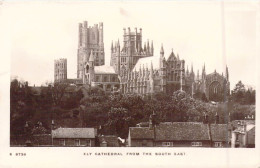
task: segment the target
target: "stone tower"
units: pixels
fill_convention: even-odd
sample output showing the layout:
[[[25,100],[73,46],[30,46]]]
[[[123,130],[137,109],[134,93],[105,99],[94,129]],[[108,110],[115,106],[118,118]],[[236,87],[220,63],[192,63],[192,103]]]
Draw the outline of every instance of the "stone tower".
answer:
[[[153,44],[151,41],[151,47],[148,40],[147,42],[147,46],[145,42],[143,48],[142,45],[142,29],[139,29],[139,33],[135,27],[135,31],[131,32],[130,28],[129,27],[127,31],[124,27],[123,42],[123,44],[121,48],[120,46],[119,39],[114,45],[112,41],[111,48],[111,61],[110,63],[114,68],[117,74],[122,74],[125,72],[132,71],[133,67],[136,65],[137,61],[141,58],[152,56],[153,56],[154,48],[153,49]]]
[[[60,82],[67,79],[67,59],[63,58],[59,59],[58,59],[54,61],[54,82]]]
[[[89,59],[91,51],[93,52],[94,61],[94,65],[97,66],[104,65],[105,63],[104,43],[103,40],[103,24],[101,21],[98,26],[98,24],[96,24],[92,27],[93,26],[88,26],[88,22],[84,21],[83,23],[79,23],[79,32],[78,45],[77,64],[77,78],[79,78],[83,79],[83,72],[84,66]]]

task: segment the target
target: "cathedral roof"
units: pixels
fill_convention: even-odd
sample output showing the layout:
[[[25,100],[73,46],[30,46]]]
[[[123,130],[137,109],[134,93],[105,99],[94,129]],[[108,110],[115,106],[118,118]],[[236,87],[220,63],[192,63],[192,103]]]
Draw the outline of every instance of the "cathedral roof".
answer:
[[[100,66],[95,66],[94,68],[95,74],[116,74],[116,73],[113,67],[111,66],[104,65]]]
[[[141,65],[141,69],[144,65],[145,69],[147,66],[149,70],[151,67],[151,62],[153,66],[153,69],[159,69],[160,62],[160,58],[157,56],[149,56],[151,57],[140,58],[133,69],[134,71],[136,68],[137,72],[140,68]]]

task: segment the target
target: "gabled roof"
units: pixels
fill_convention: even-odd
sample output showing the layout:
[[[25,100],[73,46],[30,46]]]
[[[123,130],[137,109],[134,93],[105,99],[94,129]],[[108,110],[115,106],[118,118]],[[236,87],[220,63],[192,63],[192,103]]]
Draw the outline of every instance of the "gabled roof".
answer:
[[[94,128],[59,128],[55,130],[52,130],[52,134],[53,138],[95,138],[95,133]]]
[[[161,140],[159,141],[166,140],[177,140],[175,141],[182,140],[187,141],[206,140],[210,140],[209,132],[208,129],[208,125],[206,124],[201,123],[197,122],[174,122],[170,124],[161,124],[157,127],[156,128],[156,140]]]
[[[155,128],[156,133],[156,137],[155,137],[157,141],[166,141],[164,140],[173,141],[182,141],[180,140],[188,141],[209,140],[210,140],[209,131],[208,125],[206,124],[195,122],[174,122],[172,123],[162,123]],[[129,131],[130,131],[131,140],[132,139],[153,139],[154,137],[154,130],[149,128],[150,127],[130,127]]]
[[[228,141],[230,137],[228,136],[230,136],[228,132],[228,128],[229,129],[227,124],[211,124],[210,127],[211,131],[212,141]]]
[[[94,66],[95,75],[96,74],[116,74],[116,73],[113,67],[111,66],[104,65],[100,66]]]
[[[173,51],[172,51],[170,55],[167,60],[168,61],[172,61],[177,59]]]

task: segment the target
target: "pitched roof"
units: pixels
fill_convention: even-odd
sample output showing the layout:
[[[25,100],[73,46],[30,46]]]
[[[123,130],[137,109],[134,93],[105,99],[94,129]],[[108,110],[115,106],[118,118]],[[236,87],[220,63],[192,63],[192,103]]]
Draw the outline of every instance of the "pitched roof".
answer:
[[[94,68],[95,74],[116,74],[116,73],[113,67],[111,66],[104,65],[100,66],[95,66]]]
[[[211,124],[210,127],[211,131],[212,141],[228,141],[230,137],[229,133],[228,132],[229,127],[228,126],[227,124]]]
[[[172,122],[174,123],[161,124],[157,127],[156,128],[156,140],[188,140],[186,141],[193,140],[210,140],[209,132],[208,129],[208,125],[206,124],[195,122]]]
[[[52,130],[53,139],[54,138],[95,138],[95,133],[94,128],[59,128],[55,130]]]
[[[165,140],[188,140],[186,141],[193,140],[210,140],[209,131],[208,125],[206,124],[195,122],[175,122],[171,123],[162,123],[156,127],[156,140],[160,141]],[[130,131],[130,135],[132,139],[153,139],[154,135],[153,129],[149,129],[148,127],[131,127],[129,131]]]
[[[149,129],[149,127],[131,127],[129,128],[131,139],[152,139],[154,138],[154,134],[153,129]]]

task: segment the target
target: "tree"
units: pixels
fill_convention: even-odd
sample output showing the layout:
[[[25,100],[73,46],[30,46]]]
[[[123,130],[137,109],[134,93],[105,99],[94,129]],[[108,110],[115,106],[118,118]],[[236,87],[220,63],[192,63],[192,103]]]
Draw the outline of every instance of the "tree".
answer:
[[[54,105],[60,105],[62,100],[63,95],[64,96],[66,89],[69,85],[70,84],[64,83],[56,83],[52,84],[49,84],[50,90],[51,88],[52,98]]]
[[[232,94],[231,96],[233,101],[240,104],[255,104],[255,90],[251,89],[246,90],[245,87],[245,85],[240,81],[234,86],[236,87],[232,90]]]

